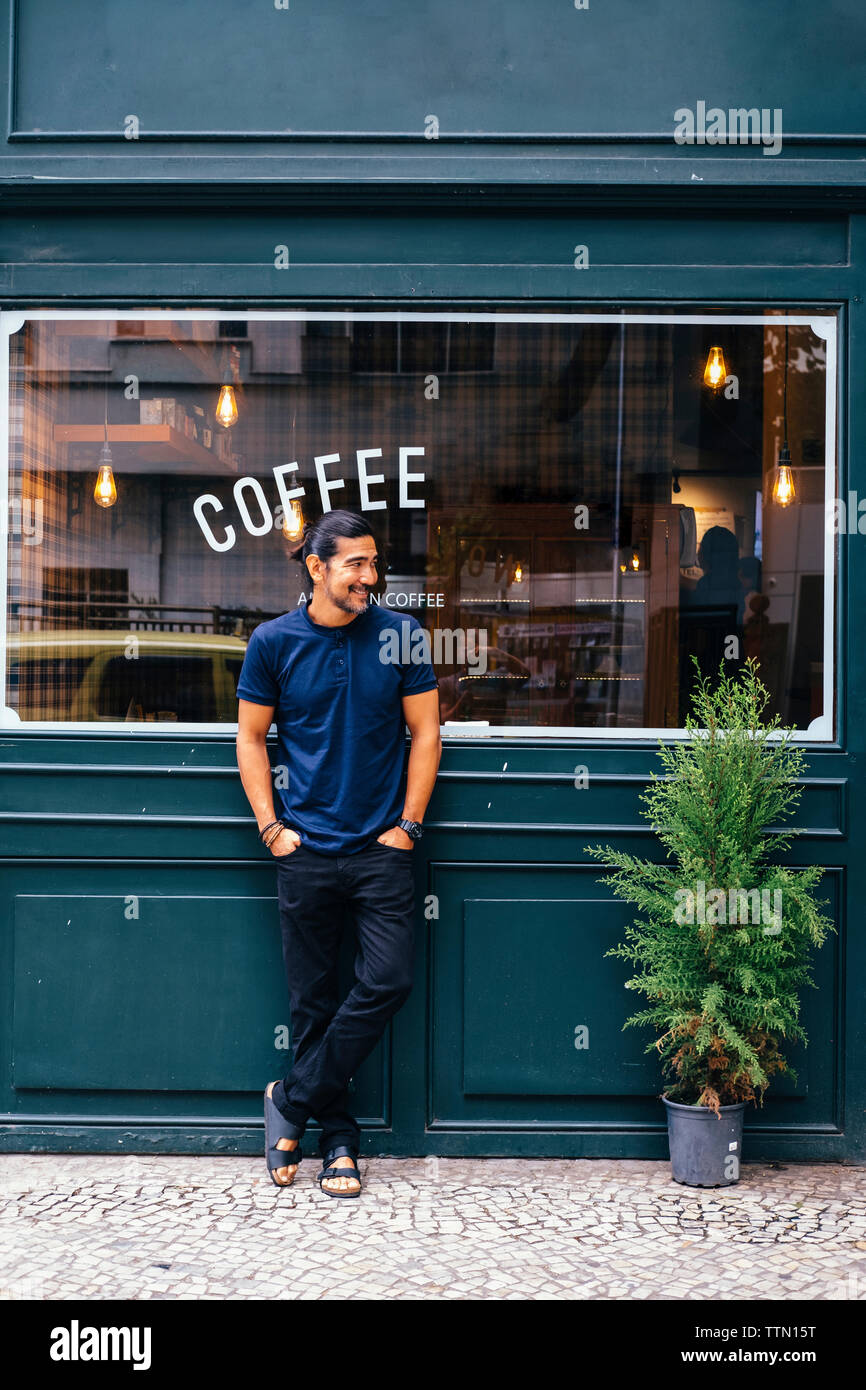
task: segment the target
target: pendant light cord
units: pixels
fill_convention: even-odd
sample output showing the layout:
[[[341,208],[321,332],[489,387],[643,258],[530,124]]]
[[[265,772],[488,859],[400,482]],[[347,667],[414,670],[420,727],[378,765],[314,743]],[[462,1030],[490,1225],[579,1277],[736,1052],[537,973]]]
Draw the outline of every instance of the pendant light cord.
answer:
[[[789,328],[786,320],[785,331],[785,356],[783,386],[783,406],[784,428],[784,442],[786,449],[788,445],[787,430],[788,426],[787,413],[787,388],[788,366],[788,338]]]

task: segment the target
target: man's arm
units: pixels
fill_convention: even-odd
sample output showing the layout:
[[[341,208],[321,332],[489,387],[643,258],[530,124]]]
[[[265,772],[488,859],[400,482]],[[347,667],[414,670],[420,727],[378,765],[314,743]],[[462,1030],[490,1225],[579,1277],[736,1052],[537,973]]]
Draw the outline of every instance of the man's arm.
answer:
[[[403,716],[411,734],[411,745],[407,771],[407,787],[401,819],[422,822],[433,790],[441,756],[440,716],[438,690],[434,690],[402,697]],[[412,847],[414,843],[402,828],[396,827],[379,836],[381,841],[403,848]]]
[[[277,819],[274,809],[271,771],[266,743],[268,731],[273,721],[274,706],[266,706],[240,699],[238,705],[237,761],[243,786],[260,831],[271,822]],[[271,852],[279,856],[292,851],[300,842],[300,838],[295,831],[287,828],[270,845]]]

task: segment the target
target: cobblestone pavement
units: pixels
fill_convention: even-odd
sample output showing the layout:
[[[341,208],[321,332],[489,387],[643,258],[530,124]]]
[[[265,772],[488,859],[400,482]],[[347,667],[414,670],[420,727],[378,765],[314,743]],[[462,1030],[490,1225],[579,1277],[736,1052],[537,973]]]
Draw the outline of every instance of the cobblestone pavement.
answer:
[[[745,1165],[739,1184],[725,1189],[689,1189],[672,1182],[667,1162],[595,1160],[361,1159],[364,1191],[356,1201],[334,1201],[312,1182],[316,1159],[306,1158],[291,1189],[274,1188],[260,1159],[233,1157],[0,1155],[0,1299],[326,1299],[348,1296],[381,1299],[866,1299],[866,1170],[833,1165]]]

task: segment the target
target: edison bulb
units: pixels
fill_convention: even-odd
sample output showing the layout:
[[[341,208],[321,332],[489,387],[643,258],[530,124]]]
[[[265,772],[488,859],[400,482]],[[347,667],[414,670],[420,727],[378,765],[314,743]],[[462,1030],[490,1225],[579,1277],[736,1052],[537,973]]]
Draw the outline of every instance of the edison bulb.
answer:
[[[783,508],[795,502],[795,486],[791,467],[787,465],[781,465],[777,468],[772,493],[772,501]]]
[[[103,463],[99,469],[93,495],[97,505],[104,508],[110,507],[116,503],[117,497],[117,490],[112,468],[110,463]]]
[[[303,533],[304,525],[304,519],[300,503],[297,499],[293,499],[284,513],[282,527],[282,534],[288,540],[298,540]]]
[[[712,346],[709,351],[703,377],[704,384],[715,390],[724,384],[727,376],[727,368],[721,346]]]
[[[224,384],[221,389],[216,410],[216,418],[220,425],[226,428],[230,427],[238,420],[238,414],[234,388],[231,384]]]

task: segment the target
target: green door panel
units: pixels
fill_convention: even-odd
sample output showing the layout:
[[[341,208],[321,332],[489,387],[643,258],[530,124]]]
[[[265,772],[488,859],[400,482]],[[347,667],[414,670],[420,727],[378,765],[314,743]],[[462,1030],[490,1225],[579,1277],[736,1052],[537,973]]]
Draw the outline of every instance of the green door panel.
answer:
[[[643,1004],[643,998],[623,988],[631,970],[625,963],[604,956],[634,912],[607,892],[594,865],[554,863],[432,863],[429,870],[440,911],[430,933],[430,983],[432,1007],[430,1128],[522,1125],[595,1128],[600,1124],[649,1124],[655,1119],[663,1078],[653,1053],[643,1053],[651,1032],[622,1026]],[[842,933],[831,937],[813,961],[817,989],[803,991],[802,1020],[810,1045],[788,1047],[787,1056],[799,1079],[776,1078],[761,1110],[749,1112],[749,1122],[769,1129],[796,1126],[834,1131],[842,1127],[840,1084],[841,972],[845,941]],[[840,872],[834,869],[826,874],[821,891],[830,917],[840,922]]]
[[[620,998],[624,1008],[636,998],[624,993],[622,965],[604,957],[604,951],[620,937],[623,923],[630,919],[627,905],[607,900],[522,898],[488,901],[468,900],[464,904],[463,1017],[463,1089],[466,1094],[554,1096],[619,1094],[646,1095],[659,1088],[653,1061],[642,1056],[642,1040],[633,1029],[621,1034]]]
[[[596,754],[576,753],[569,772],[556,776],[535,772],[510,779],[503,777],[499,786],[492,777],[470,781],[444,780],[437,786],[437,805],[442,821],[491,821],[517,828],[567,825],[575,834],[582,829],[593,844],[608,836],[625,832],[646,834],[646,823],[641,821],[638,795],[650,786],[650,776],[596,771]],[[805,781],[796,823],[804,835],[840,838],[847,833],[848,785],[846,778],[816,778]],[[575,768],[591,764],[592,772],[585,785],[576,786]],[[511,769],[515,762],[510,752],[500,760],[498,770]]]
[[[127,818],[130,810],[146,824],[146,818],[201,819],[218,811],[248,820],[248,808],[235,768],[189,767],[181,762],[179,766],[167,767],[141,765],[130,768],[64,767],[49,763],[27,769],[27,812],[30,817],[39,815],[49,818],[56,813],[58,802],[67,805],[73,795],[75,817],[117,815]],[[0,805],[11,806],[20,794],[20,773],[0,768]]]
[[[290,1019],[275,898],[235,896],[21,895],[14,899],[14,999],[12,1075],[15,1090],[256,1092],[291,1068]],[[382,1116],[382,1046],[355,1077],[354,1103],[365,1115]],[[351,982],[352,948],[348,932],[340,965],[344,989]]]

